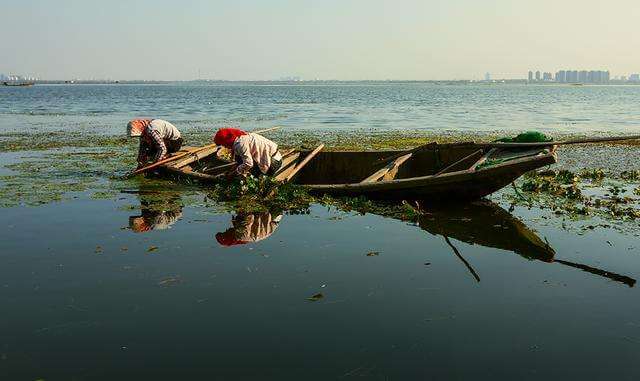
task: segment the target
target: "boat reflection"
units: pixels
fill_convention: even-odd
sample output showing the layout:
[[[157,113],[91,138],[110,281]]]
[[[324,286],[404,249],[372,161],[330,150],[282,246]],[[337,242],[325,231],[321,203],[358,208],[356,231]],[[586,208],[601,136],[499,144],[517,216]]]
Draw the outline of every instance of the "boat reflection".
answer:
[[[481,278],[451,240],[513,252],[527,259],[564,265],[634,287],[636,282],[633,278],[583,264],[571,262],[556,257],[556,253],[550,245],[522,222],[497,204],[484,200],[456,206],[449,205],[445,208],[423,208],[418,202],[413,205],[419,212],[417,224],[420,228],[436,236],[441,236],[478,282]],[[179,192],[156,191],[141,190],[133,192],[138,195],[141,206],[141,214],[129,217],[129,225],[132,231],[138,233],[166,229],[182,218],[182,202]],[[238,211],[231,219],[231,227],[215,235],[217,242],[226,247],[258,242],[269,238],[276,230],[283,217],[282,213],[264,212],[251,213]]]
[[[282,218],[282,213],[276,213],[273,214],[269,212],[251,213],[238,212],[232,219],[232,227],[223,232],[217,233],[215,237],[219,244],[225,247],[256,242],[266,239],[272,235],[278,227],[279,223]]]
[[[140,204],[140,215],[129,216],[129,226],[132,231],[138,233],[148,232],[152,230],[164,230],[169,228],[182,218],[182,210],[183,204],[179,193],[175,192],[170,192],[146,191],[142,189],[136,193],[138,196]]]
[[[420,209],[421,215],[418,221],[420,228],[434,235],[442,236],[467,243],[514,252],[528,259],[540,260],[546,262],[552,262],[556,252],[534,232],[521,221],[496,204],[489,201],[480,201],[457,206],[450,206],[438,209]]]
[[[421,208],[419,203],[415,204],[421,213],[418,222],[420,228],[434,235],[442,236],[448,244],[469,270],[476,280],[480,282],[480,278],[473,268],[451,241],[450,238],[470,244],[494,248],[513,252],[529,260],[538,260],[549,263],[556,263],[571,267],[633,287],[637,281],[632,278],[593,267],[556,258],[556,253],[546,240],[544,241],[521,221],[493,202],[484,200],[457,206],[448,206],[444,208],[427,209]]]

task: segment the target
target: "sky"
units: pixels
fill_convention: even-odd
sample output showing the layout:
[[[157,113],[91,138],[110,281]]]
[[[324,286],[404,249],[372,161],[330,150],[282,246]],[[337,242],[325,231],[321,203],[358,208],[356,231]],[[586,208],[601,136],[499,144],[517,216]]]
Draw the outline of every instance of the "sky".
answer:
[[[481,79],[487,71],[495,78],[525,78],[528,70],[555,71],[562,69],[610,70],[613,76],[640,72],[640,45],[638,41],[640,6],[639,0],[392,0],[232,0],[228,1],[206,0],[113,0],[105,1],[83,0],[2,0],[0,30],[0,73],[30,75],[45,79],[97,78],[101,79],[188,80],[195,79],[266,80],[295,76],[305,79],[342,80],[418,80]]]

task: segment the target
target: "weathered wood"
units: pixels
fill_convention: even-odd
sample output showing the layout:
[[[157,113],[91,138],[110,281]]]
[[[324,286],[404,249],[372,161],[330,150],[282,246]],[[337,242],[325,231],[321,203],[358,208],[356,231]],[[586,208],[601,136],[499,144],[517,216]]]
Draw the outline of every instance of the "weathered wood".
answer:
[[[398,168],[414,154],[410,153],[399,157],[392,161],[384,167],[374,173],[360,182],[363,183],[375,182],[381,179],[381,178],[390,179],[394,176]],[[385,178],[390,172],[394,172],[391,178]]]
[[[424,154],[413,154],[412,159],[403,165],[407,171],[403,171],[403,178],[365,183],[360,183],[361,179],[367,176],[367,171],[372,162],[377,162],[381,157],[386,159],[402,152],[398,151],[376,152],[328,152],[320,151],[312,161],[307,152],[303,152],[294,160],[287,155],[283,161],[293,160],[288,166],[275,175],[282,179],[290,177],[297,169],[300,177],[295,177],[292,181],[307,188],[312,192],[330,194],[340,196],[363,196],[378,199],[423,200],[429,202],[449,200],[463,201],[477,199],[490,194],[510,184],[525,173],[555,163],[557,159],[553,150],[545,149],[531,150],[531,147],[521,150],[529,152],[527,156],[495,164],[480,171],[468,169],[444,173],[436,176],[431,174],[439,170],[443,165],[434,161],[432,155]],[[461,158],[481,149],[486,149],[486,145],[469,143],[438,144],[437,150],[447,159],[444,166],[457,161]],[[310,160],[303,171],[299,169],[301,158]],[[357,171],[357,176],[349,177],[344,175],[344,171]],[[332,174],[332,168],[336,165],[340,166],[336,170],[340,180]],[[203,159],[208,163],[216,160],[212,157]],[[409,170],[417,172],[412,176]],[[408,153],[404,152],[396,158]],[[366,160],[358,159],[366,156]]]
[[[497,150],[496,148],[492,148],[469,168],[469,170],[474,170],[479,166],[485,163],[491,155],[495,153]]]
[[[164,168],[169,172],[177,174],[182,175],[199,180],[209,182],[214,181],[220,179],[220,175],[211,175],[198,172],[192,170],[185,167],[180,168],[169,166]]]
[[[300,152],[295,152],[283,158],[282,164],[280,169],[279,169],[278,173],[282,172],[286,169],[290,167],[294,162],[298,160],[300,156]]]
[[[480,149],[465,157],[447,166],[441,170],[436,173],[435,176],[448,172],[451,169],[462,163],[467,160],[469,160],[475,157],[476,156],[481,155],[483,151],[484,150]]]
[[[125,178],[131,177],[149,170],[174,161],[178,159],[186,156],[198,150],[196,147],[195,149],[184,151],[179,151],[173,154],[169,157],[165,159],[161,160],[149,165],[142,168],[137,169],[123,176]]]
[[[324,148],[324,144],[320,144],[320,145],[307,155],[301,162],[294,166],[291,171],[285,171],[278,175],[274,178],[278,181],[288,182],[292,180],[300,170]]]
[[[171,163],[168,166],[179,168],[190,164],[203,159],[213,154],[217,153],[220,147],[213,145],[209,145],[211,146],[206,146],[206,150],[204,147],[196,151],[190,153],[184,158],[180,160]]]

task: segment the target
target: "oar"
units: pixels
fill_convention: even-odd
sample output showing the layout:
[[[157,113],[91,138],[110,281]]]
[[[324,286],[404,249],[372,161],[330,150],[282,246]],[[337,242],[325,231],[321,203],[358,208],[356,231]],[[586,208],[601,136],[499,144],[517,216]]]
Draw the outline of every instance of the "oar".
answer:
[[[636,140],[640,139],[640,135],[633,135],[629,136],[605,137],[595,138],[573,139],[562,141],[535,142],[523,143],[502,143],[498,142],[482,144],[488,147],[499,148],[529,147],[541,147],[555,145],[562,145],[581,144],[590,143],[609,142],[631,140]]]
[[[512,148],[535,147],[543,147],[555,145],[565,145],[590,143],[609,142],[631,140],[640,140],[640,135],[632,135],[630,136],[604,137],[598,138],[574,139],[562,141],[535,142],[525,143],[502,143],[498,142],[488,143],[478,143],[478,145],[482,145],[486,147],[497,148]],[[435,144],[433,141],[419,146],[409,150],[404,151],[389,157],[384,157],[373,163],[377,164],[383,161],[392,161],[399,157],[409,153],[414,153],[424,149],[431,145]]]
[[[444,238],[447,244],[453,249],[454,253],[463,263],[476,280],[478,282],[480,282],[480,278],[473,268],[465,259],[460,253],[457,248],[453,245],[447,236],[443,235]]]
[[[197,149],[172,156],[154,163],[142,168],[133,171],[123,176],[122,178],[125,179],[136,175],[159,166],[176,160],[189,155],[195,154],[204,150],[216,147],[216,144],[212,144],[204,146]],[[270,128],[254,131],[249,131],[252,133],[262,133],[278,129],[281,127],[278,126]]]

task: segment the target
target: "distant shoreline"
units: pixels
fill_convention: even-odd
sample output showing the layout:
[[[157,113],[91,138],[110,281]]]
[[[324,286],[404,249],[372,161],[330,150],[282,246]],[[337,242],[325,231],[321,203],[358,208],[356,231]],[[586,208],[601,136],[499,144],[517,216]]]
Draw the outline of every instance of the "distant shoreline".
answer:
[[[159,85],[184,84],[205,85],[314,85],[351,84],[417,84],[454,85],[521,85],[544,86],[600,86],[615,85],[636,86],[640,85],[640,82],[625,82],[613,80],[607,83],[569,83],[547,82],[529,82],[525,79],[511,79],[509,80],[493,80],[489,81],[479,80],[301,80],[297,81],[261,80],[256,81],[244,80],[197,80],[181,81],[159,80],[43,80],[31,81],[37,85],[44,85],[48,84],[57,85]]]

